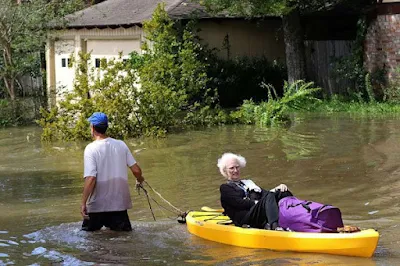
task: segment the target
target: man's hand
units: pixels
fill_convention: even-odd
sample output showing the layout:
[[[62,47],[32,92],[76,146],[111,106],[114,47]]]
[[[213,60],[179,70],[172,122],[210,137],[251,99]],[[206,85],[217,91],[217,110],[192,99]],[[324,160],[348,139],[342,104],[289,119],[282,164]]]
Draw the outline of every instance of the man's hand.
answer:
[[[141,175],[138,177],[136,177],[136,183],[142,184],[144,181],[145,180],[143,176]]]
[[[82,204],[84,205],[81,205],[81,214],[84,220],[85,219],[89,219],[89,217],[87,213],[87,209],[86,204]]]
[[[84,219],[89,219],[88,213],[87,212],[87,208],[86,204],[89,197],[92,193],[94,189],[96,182],[96,178],[92,176],[87,176],[89,177],[85,177],[85,181],[84,186],[82,199],[81,204],[81,214]]]
[[[135,187],[138,193],[139,195],[140,193],[140,187],[142,187],[142,183],[137,180],[136,179],[136,183]]]
[[[144,177],[142,175],[142,171],[140,167],[135,163],[134,165],[130,167],[131,170],[133,174],[136,178],[137,182],[141,183],[140,184],[144,182]]]

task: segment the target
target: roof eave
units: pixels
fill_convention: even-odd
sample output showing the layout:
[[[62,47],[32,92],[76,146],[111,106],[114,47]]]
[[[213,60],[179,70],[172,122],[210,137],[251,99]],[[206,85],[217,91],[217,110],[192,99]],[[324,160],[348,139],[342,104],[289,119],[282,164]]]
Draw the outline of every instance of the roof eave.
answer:
[[[94,24],[90,25],[69,25],[63,28],[58,28],[59,30],[62,29],[96,29],[94,28],[102,29],[109,28],[113,29],[120,28],[130,28],[135,26],[142,27],[142,23],[131,23],[127,24],[121,24],[97,25]]]
[[[134,22],[134,23],[112,24],[98,24],[76,25],[68,25],[64,27],[54,27],[53,29],[57,30],[68,29],[92,29],[99,28],[97,29],[113,28],[111,29],[120,28],[128,28],[136,26],[140,27],[144,26],[142,22]],[[199,18],[194,17],[190,16],[185,17],[171,16],[173,20],[187,20],[191,19],[208,20],[225,20],[223,19],[230,20],[240,19],[247,20],[251,20],[274,19],[280,19],[280,17],[278,16],[266,16],[254,17],[250,18],[242,16],[206,16]]]

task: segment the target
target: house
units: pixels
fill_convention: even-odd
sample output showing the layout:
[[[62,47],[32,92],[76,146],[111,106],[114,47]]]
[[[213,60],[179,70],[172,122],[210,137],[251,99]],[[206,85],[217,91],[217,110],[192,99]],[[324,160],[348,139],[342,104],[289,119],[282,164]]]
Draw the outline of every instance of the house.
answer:
[[[209,15],[204,8],[190,0],[108,0],[87,8],[69,16],[69,22],[66,29],[56,31],[49,39],[46,48],[47,74],[47,83],[50,106],[54,105],[57,100],[56,90],[67,91],[72,89],[75,72],[74,68],[68,67],[71,54],[77,57],[80,51],[91,52],[91,66],[99,68],[101,58],[116,58],[121,52],[123,57],[128,57],[132,51],[141,52],[141,46],[145,39],[142,28],[143,22],[150,19],[158,3],[165,2],[167,13],[173,18],[179,20],[186,20],[194,16],[198,19],[199,37],[212,48],[219,48],[219,56],[226,58],[232,56],[265,56],[270,59],[285,61],[285,49],[281,30],[281,21],[280,17],[269,17],[257,20],[250,20],[239,17],[234,17],[222,14],[216,15]],[[224,49],[224,43],[229,42],[229,49]]]
[[[376,73],[380,71],[384,73],[386,80],[391,81],[399,81],[400,75],[400,1],[392,0],[378,0],[378,2],[374,9],[369,13],[370,21],[364,45],[365,53],[364,60],[366,69],[372,73]]]

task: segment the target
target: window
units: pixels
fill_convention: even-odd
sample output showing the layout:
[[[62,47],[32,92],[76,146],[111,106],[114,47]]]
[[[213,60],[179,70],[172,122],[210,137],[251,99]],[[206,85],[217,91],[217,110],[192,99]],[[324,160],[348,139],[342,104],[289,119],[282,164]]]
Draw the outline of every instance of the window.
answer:
[[[63,68],[68,67],[68,68],[72,67],[71,63],[71,59],[70,58],[66,59],[68,58],[62,58],[61,61],[61,65]]]
[[[107,59],[103,57],[104,58],[95,58],[95,68],[105,67],[107,64]]]

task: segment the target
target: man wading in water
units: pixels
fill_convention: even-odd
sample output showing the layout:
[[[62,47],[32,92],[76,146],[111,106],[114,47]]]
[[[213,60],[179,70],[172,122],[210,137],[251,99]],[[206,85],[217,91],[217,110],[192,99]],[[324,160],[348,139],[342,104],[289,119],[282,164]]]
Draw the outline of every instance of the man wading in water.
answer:
[[[127,167],[129,167],[137,180],[137,184],[141,184],[144,180],[141,169],[136,162],[128,147],[123,141],[114,139],[106,136],[106,131],[108,127],[108,118],[104,113],[96,112],[89,118],[91,133],[94,141],[86,146],[84,153],[84,176],[85,180],[81,208],[81,213],[84,219],[82,226],[82,230],[89,231],[99,230],[104,226],[117,231],[131,231],[132,227],[126,210],[132,208],[132,205],[128,182],[128,174]]]

